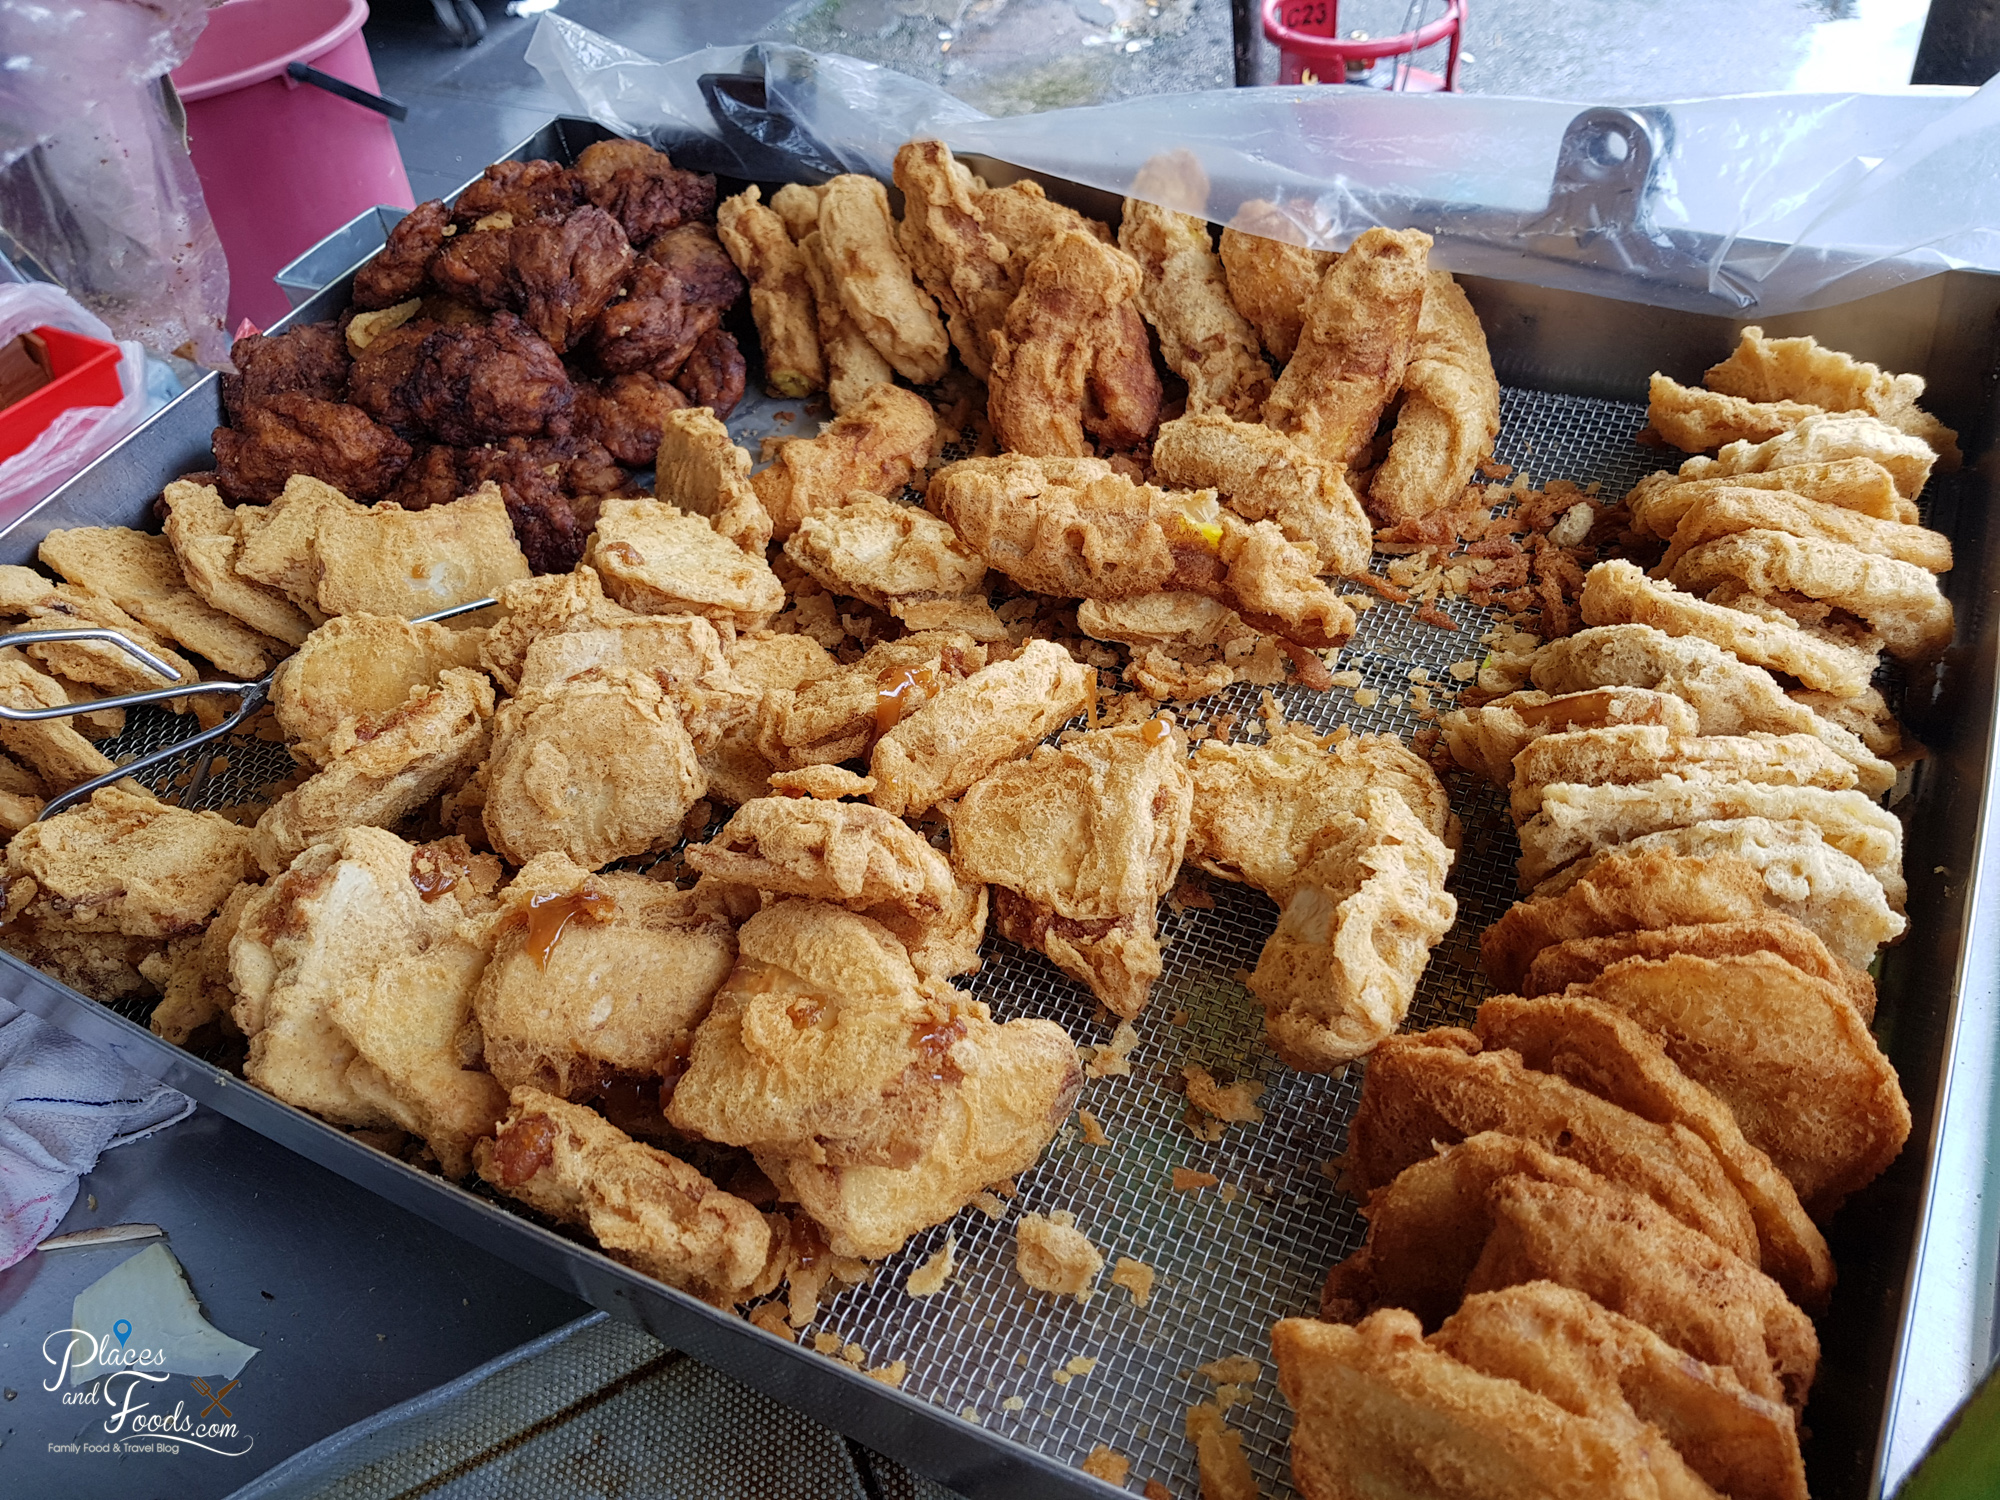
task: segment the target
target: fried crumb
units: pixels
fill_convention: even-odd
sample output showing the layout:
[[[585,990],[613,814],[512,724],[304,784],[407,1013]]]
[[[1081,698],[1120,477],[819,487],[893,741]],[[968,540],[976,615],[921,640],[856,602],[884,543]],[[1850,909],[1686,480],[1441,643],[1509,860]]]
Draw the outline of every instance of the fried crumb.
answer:
[[[1085,1068],[1086,1074],[1094,1078],[1129,1075],[1131,1071],[1129,1056],[1140,1040],[1130,1021],[1120,1021],[1109,1044],[1096,1049]]]
[[[814,1351],[824,1355],[837,1355],[842,1347],[842,1342],[837,1335],[824,1331],[814,1332],[812,1338]]]
[[[1144,1482],[1143,1491],[1144,1500],[1174,1500],[1173,1494],[1163,1483],[1156,1479],[1149,1479]]]
[[[907,1374],[907,1362],[901,1358],[886,1364],[863,1371],[869,1378],[894,1388],[900,1388]]]
[[[1172,1187],[1174,1191],[1189,1191],[1216,1186],[1220,1180],[1214,1174],[1176,1165],[1172,1170]]]
[[[1110,1144],[1110,1139],[1095,1116],[1087,1109],[1078,1109],[1078,1119],[1084,1144],[1091,1146],[1106,1146]]]
[[[776,1302],[767,1302],[760,1305],[749,1314],[749,1321],[766,1332],[780,1336],[788,1342],[794,1342],[796,1337],[788,1323],[783,1305]]]
[[[1127,1290],[1135,1306],[1142,1309],[1147,1307],[1157,1276],[1154,1267],[1128,1256],[1120,1256],[1114,1266],[1111,1278],[1112,1283]]]
[[[990,1218],[997,1221],[1005,1217],[1007,1210],[1007,1204],[992,1192],[988,1191],[973,1196],[972,1204]]]
[[[1183,1028],[1189,1024],[1190,1014],[1184,1010],[1179,1010],[1172,1013],[1169,1017],[1170,1024],[1179,1028]]]
[[[840,1357],[846,1362],[858,1368],[865,1365],[867,1356],[863,1347],[857,1344],[848,1344],[842,1349]]]
[[[1001,1198],[1010,1200],[1017,1195],[1018,1189],[1014,1179],[1006,1178],[990,1185],[990,1189]]]
[[[1264,1117],[1256,1102],[1264,1090],[1263,1085],[1242,1079],[1225,1086],[1217,1082],[1207,1068],[1199,1065],[1188,1065],[1183,1069],[1189,1101],[1207,1114],[1225,1123],[1260,1123]]]
[[[1380,695],[1377,690],[1366,688],[1359,688],[1353,693],[1354,701],[1357,706],[1365,709],[1374,706],[1377,702]]]
[[[976,1405],[968,1404],[961,1409],[960,1416],[975,1425],[980,1425],[982,1420]]]
[[[1105,1445],[1099,1443],[1080,1464],[1082,1471],[1107,1482],[1122,1487],[1128,1478],[1131,1465],[1130,1459]]]
[[[1190,1106],[1183,1116],[1183,1122],[1193,1136],[1198,1140],[1211,1144],[1221,1141],[1227,1133],[1228,1123],[1215,1118],[1194,1107]]]
[[[1242,1191],[1236,1184],[1224,1182],[1220,1185],[1219,1194],[1226,1203],[1234,1203],[1242,1195]]]
[[[1004,1411],[1010,1412],[1018,1412],[1025,1409],[1026,1404],[1025,1399],[1017,1395],[1006,1398],[1001,1404]]]
[[[1215,1384],[1253,1384],[1262,1376],[1262,1365],[1257,1359],[1245,1355],[1222,1357],[1197,1367],[1197,1372]]]
[[[1189,1408],[1186,1415],[1186,1435],[1196,1445],[1203,1500],[1257,1500],[1258,1492],[1248,1461],[1242,1451],[1240,1434],[1223,1423],[1221,1410],[1212,1403],[1201,1403]]]
[[[943,1290],[955,1266],[955,1237],[947,1232],[943,1245],[910,1274],[905,1283],[906,1294],[915,1298],[928,1298]]]
[[[1075,1297],[1080,1302],[1087,1302],[1093,1294],[1097,1279],[1104,1267],[1104,1257],[1095,1245],[1076,1227],[1073,1214],[1060,1210],[1045,1216],[1026,1213],[1017,1228],[1016,1269],[1022,1280],[1037,1290]]]

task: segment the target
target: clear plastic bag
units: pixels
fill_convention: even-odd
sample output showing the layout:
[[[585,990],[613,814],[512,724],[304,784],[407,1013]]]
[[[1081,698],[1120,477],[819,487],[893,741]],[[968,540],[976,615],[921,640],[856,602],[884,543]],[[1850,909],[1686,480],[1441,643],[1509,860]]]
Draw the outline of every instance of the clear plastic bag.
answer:
[[[122,396],[116,405],[72,408],[63,412],[27,447],[0,464],[0,527],[10,523],[137,427],[150,407],[145,349],[136,341],[118,341],[122,356],[118,369]],[[38,326],[53,326],[101,340],[113,341],[112,330],[59,288],[41,283],[0,284],[0,345]]]
[[[67,0],[56,6],[29,0],[0,0],[0,212],[0,224],[44,269],[124,338],[138,340],[153,350],[214,367],[228,363],[228,266],[184,141],[182,122],[171,116],[161,80],[187,57],[203,27],[210,0]]]
[[[770,181],[789,141],[795,176],[816,177],[832,166],[886,177],[897,146],[916,135],[1123,195],[1141,164],[1162,150],[1191,150],[1211,181],[1206,216],[1224,224],[1251,200],[1281,204],[1301,243],[1339,249],[1368,226],[1419,227],[1436,237],[1435,260],[1448,268],[1691,310],[1772,316],[1832,304],[1959,265],[2000,269],[2000,80],[1980,90],[1915,89],[1893,95],[1769,94],[1626,106],[1467,95],[1409,95],[1358,88],[1259,88],[1144,97],[1096,107],[992,119],[931,85],[856,59],[767,43],[652,62],[553,14],[541,19],[527,56],[575,110],[625,134],[649,137],[705,169]],[[762,76],[762,111],[711,108],[718,73]]]

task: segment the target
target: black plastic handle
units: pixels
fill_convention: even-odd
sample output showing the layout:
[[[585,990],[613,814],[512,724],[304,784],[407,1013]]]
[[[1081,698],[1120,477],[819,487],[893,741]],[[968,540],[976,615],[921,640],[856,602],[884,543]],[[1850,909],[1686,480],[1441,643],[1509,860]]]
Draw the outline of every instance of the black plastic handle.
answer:
[[[293,61],[287,68],[288,76],[298,82],[308,84],[399,121],[407,120],[408,107],[395,100],[369,92],[300,61]]]

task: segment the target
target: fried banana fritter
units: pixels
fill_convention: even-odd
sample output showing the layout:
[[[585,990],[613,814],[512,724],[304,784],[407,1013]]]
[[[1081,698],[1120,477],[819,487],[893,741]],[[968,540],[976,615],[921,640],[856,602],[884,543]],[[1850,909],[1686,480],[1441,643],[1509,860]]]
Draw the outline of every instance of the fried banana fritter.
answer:
[[[1155,909],[1175,880],[1188,839],[1193,795],[1184,734],[1167,719],[1083,734],[1060,746],[1038,746],[1030,759],[1000,766],[971,786],[951,809],[952,863],[963,878],[995,885],[995,916],[1002,936],[1045,955],[1122,1018],[1138,1015],[1163,967],[1155,930]]]
[[[315,581],[313,599],[327,615],[368,613],[409,619],[500,593],[505,586],[529,576],[529,566],[517,542],[499,488],[490,483],[459,501],[411,513],[389,504],[366,508],[324,504],[316,510],[303,572]],[[283,579],[299,576],[298,565],[286,564],[274,573]]]
[[[919,279],[943,310],[951,339],[967,369],[978,379],[987,379],[990,371],[989,334],[999,329],[1019,287],[1019,273],[1009,275],[1009,245],[984,225],[970,177],[940,140],[915,140],[898,149],[893,170],[894,181],[904,195],[905,209],[899,230],[901,245]]]
[[[820,346],[827,365],[827,399],[837,416],[858,404],[874,386],[893,382],[895,370],[845,308],[817,228],[805,233],[798,243],[813,292]]]
[[[1402,396],[1389,453],[1369,485],[1370,514],[1387,527],[1419,519],[1456,504],[1479,463],[1490,457],[1500,429],[1500,394],[1483,327],[1460,286],[1448,272],[1431,272],[1427,277],[1420,317],[1402,383]]]
[[[1152,449],[1153,471],[1166,485],[1185,490],[1214,489],[1232,509],[1249,521],[1273,520],[1291,542],[1315,549],[1320,572],[1353,576],[1367,571],[1374,541],[1369,519],[1340,466],[1319,462],[1292,440],[1254,420],[1236,420],[1225,413],[1182,416],[1159,427]]]
[[[716,413],[698,408],[667,415],[659,431],[655,487],[657,496],[685,511],[706,517],[717,532],[747,552],[761,552],[771,539],[772,523],[749,480],[751,455],[733,443]]]
[[[813,294],[801,251],[792,239],[782,218],[761,202],[761,191],[754,185],[719,206],[717,222],[718,236],[749,283],[751,304],[764,357],[766,383],[773,395],[795,399],[825,388],[825,365],[819,344]]]
[[[817,229],[830,280],[849,319],[896,372],[916,385],[932,384],[942,378],[948,366],[949,343],[931,296],[916,282],[911,264],[897,240],[884,185],[872,177],[844,174],[833,178],[820,189]]]
[[[1938,453],[1941,467],[1951,470],[1960,463],[1956,433],[1917,406],[1926,385],[1919,375],[1891,375],[1876,366],[1821,346],[1811,337],[1769,339],[1757,325],[1741,329],[1737,350],[1706,372],[1702,380],[1710,390],[1760,403],[1789,401],[1807,403],[1834,413],[1858,412],[1873,416],[1926,443]]]
[[[1337,252],[1305,248],[1303,233],[1296,221],[1273,202],[1250,199],[1220,235],[1219,253],[1233,305],[1256,328],[1266,353],[1281,363],[1291,360],[1304,325],[1306,308],[1325,276],[1341,258]]]
[[[1650,429],[1666,442],[1688,453],[1704,453],[1735,442],[1755,444],[1784,435],[1808,417],[1824,415],[1823,408],[1794,401],[1757,402],[1698,388],[1685,386],[1656,371],[1649,382],[1648,420]]]
[[[1788,467],[1829,464],[1842,459],[1868,458],[1889,470],[1899,495],[1908,503],[1917,500],[1938,458],[1930,445],[1870,415],[1830,413],[1808,417],[1786,432],[1757,444],[1745,442],[1727,444],[1713,459],[1693,458],[1681,465],[1680,478],[1698,480],[1772,471]],[[1913,507],[1899,511],[1897,518],[1913,522],[1917,519]]]
[[[1212,412],[1245,422],[1258,421],[1273,379],[1260,350],[1256,331],[1231,301],[1226,275],[1204,219],[1136,198],[1125,200],[1118,245],[1140,265],[1141,277],[1138,299],[1141,310],[1160,338],[1161,358],[1188,386],[1188,410],[1196,414]]]
[[[862,400],[827,424],[817,437],[788,439],[777,444],[773,462],[752,477],[752,485],[772,520],[772,536],[781,541],[790,537],[805,517],[817,509],[840,504],[856,489],[893,498],[916,479],[932,456],[939,434],[935,411],[921,396],[884,383],[869,390]]]

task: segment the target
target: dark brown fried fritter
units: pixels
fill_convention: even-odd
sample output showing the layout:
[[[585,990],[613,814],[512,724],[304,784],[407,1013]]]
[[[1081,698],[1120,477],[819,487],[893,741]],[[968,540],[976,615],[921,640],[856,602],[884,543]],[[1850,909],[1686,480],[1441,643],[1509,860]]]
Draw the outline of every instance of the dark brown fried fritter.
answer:
[[[746,285],[709,225],[686,225],[657,237],[634,267],[628,280],[629,296],[607,308],[599,318],[592,340],[600,364],[613,374],[644,369],[660,379],[672,379],[699,339],[718,324],[722,313],[742,295]]]
[[[431,200],[418,205],[392,229],[382,250],[356,273],[352,293],[354,305],[363,310],[383,309],[422,293],[432,258],[445,242],[451,213],[440,200]]]
[[[345,398],[379,422],[406,436],[417,434],[419,426],[409,387],[424,340],[441,325],[424,318],[417,318],[375,337],[351,364]]]
[[[236,422],[247,404],[282,394],[296,393],[334,403],[346,400],[350,359],[341,330],[330,321],[301,326],[279,336],[249,335],[236,340],[230,353],[237,373],[222,375],[220,384],[227,420]]]
[[[546,217],[561,218],[583,203],[582,189],[572,172],[552,160],[497,162],[487,167],[481,179],[468,186],[455,203],[452,218],[463,225],[495,213],[509,213],[518,225]]]
[[[459,236],[445,246],[432,263],[431,278],[442,291],[484,307],[519,312],[527,324],[559,351],[575,342],[617,293],[633,263],[633,252],[618,222],[600,209],[588,206],[559,221],[543,221]]]
[[[597,387],[579,386],[575,424],[578,431],[602,444],[619,461],[639,468],[653,465],[660,441],[662,423],[668,413],[688,407],[689,401],[679,388],[642,371],[617,375]]]
[[[667,155],[640,142],[620,139],[597,142],[580,154],[571,173],[590,203],[616,216],[635,243],[690,222],[714,218],[717,184],[712,176],[675,169]]]
[[[222,490],[234,501],[272,501],[295,474],[314,476],[356,500],[374,501],[391,489],[413,454],[410,445],[359,408],[293,392],[248,404],[233,427],[217,427],[212,438]]]
[[[744,394],[746,379],[746,362],[732,334],[717,326],[704,334],[672,381],[688,398],[690,404],[710,408],[718,420],[726,420]]]
[[[498,485],[518,542],[536,573],[565,573],[574,567],[593,527],[602,498],[626,489],[630,477],[601,443],[587,437],[514,438],[492,446],[456,448],[441,444],[422,448],[387,498],[409,510],[420,510],[468,496],[489,480]]]
[[[575,393],[557,352],[512,313],[496,311],[489,326],[440,327],[428,334],[420,348],[407,391],[417,421],[444,442],[465,446],[517,436],[532,437],[548,432],[551,422],[567,418]]]
[[[469,491],[462,487],[461,450],[439,444],[420,446],[411,461],[403,470],[395,486],[384,498],[406,510],[421,510],[456,500]]]

